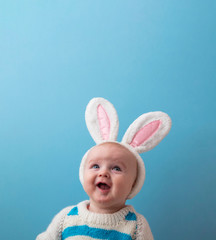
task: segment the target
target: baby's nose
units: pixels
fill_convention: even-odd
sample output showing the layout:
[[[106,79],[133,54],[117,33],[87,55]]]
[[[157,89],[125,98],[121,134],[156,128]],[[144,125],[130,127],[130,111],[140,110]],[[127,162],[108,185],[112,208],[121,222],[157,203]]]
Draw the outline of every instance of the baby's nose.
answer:
[[[108,170],[104,169],[102,169],[99,173],[99,177],[105,177],[109,178],[110,176]]]

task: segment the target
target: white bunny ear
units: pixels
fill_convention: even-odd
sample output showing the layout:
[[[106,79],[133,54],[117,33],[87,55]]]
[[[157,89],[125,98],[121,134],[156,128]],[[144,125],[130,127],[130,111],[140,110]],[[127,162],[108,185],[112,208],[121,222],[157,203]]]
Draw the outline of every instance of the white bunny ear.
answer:
[[[116,141],[118,133],[119,122],[118,119],[117,113],[114,107],[110,102],[103,98],[93,98],[88,104],[86,108],[85,116],[86,122],[87,127],[92,137],[97,144],[98,144],[104,141]]]
[[[144,114],[139,117],[130,125],[125,134],[122,140],[123,143],[126,143],[133,147],[136,151],[140,153],[148,151],[155,147],[168,133],[171,127],[171,120],[169,116],[165,113],[161,112],[150,112],[145,114]]]

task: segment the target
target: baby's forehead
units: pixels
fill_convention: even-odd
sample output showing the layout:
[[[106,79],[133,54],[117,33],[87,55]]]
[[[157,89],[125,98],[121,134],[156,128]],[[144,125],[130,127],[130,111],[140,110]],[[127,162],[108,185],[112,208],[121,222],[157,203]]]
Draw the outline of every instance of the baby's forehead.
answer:
[[[131,164],[135,164],[136,166],[137,162],[136,157],[125,147],[119,144],[115,143],[103,143],[92,148],[89,152],[87,156],[87,162],[94,160],[100,160],[98,161],[107,160],[111,162],[123,161],[125,165]]]

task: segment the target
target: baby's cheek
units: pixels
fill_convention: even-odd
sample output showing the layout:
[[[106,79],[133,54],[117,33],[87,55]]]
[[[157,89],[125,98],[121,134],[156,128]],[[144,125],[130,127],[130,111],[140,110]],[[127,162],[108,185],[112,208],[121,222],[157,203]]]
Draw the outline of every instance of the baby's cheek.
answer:
[[[84,178],[84,188],[88,188],[92,186],[94,182],[93,178],[87,174],[86,174]]]
[[[135,182],[135,177],[133,176],[128,176],[125,181],[126,185],[125,186],[128,192],[129,191],[130,192]]]
[[[87,182],[85,182],[83,186],[86,193],[89,194],[91,191],[91,185]]]

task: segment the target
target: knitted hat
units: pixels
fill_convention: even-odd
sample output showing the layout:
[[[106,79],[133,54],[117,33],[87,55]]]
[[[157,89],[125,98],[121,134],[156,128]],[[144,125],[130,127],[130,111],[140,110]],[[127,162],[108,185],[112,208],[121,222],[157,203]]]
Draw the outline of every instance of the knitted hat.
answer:
[[[154,148],[168,133],[171,127],[171,120],[169,116],[165,113],[157,111],[158,112],[150,112],[142,115],[135,120],[129,127],[123,137],[122,142],[117,142],[117,139],[119,124],[117,113],[114,107],[110,102],[103,98],[93,98],[88,104],[86,108],[85,117],[87,127],[92,137],[98,146],[99,145],[106,142],[113,142],[119,144],[129,150],[135,157],[137,161],[138,167],[137,176],[136,181],[128,197],[129,200],[134,197],[141,189],[143,185],[145,178],[145,168],[144,163],[142,159],[139,154],[150,150]],[[84,168],[85,164],[88,154],[92,148],[87,151],[83,158],[81,162],[79,173],[80,180],[83,186],[83,180]]]

